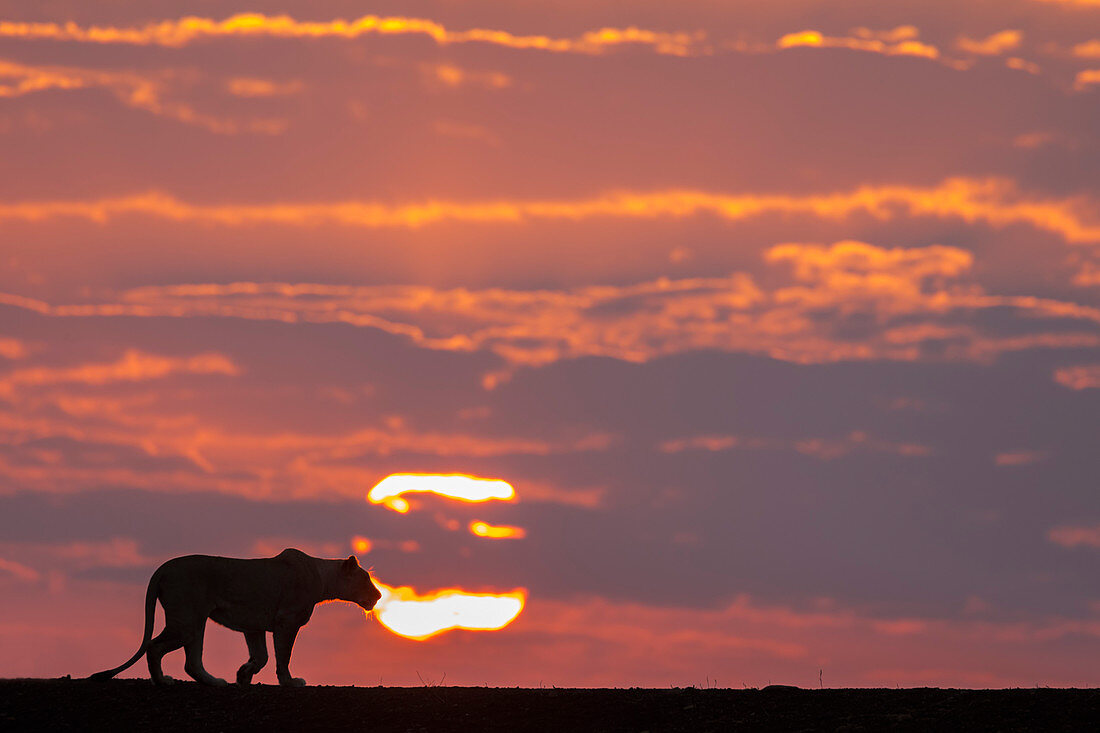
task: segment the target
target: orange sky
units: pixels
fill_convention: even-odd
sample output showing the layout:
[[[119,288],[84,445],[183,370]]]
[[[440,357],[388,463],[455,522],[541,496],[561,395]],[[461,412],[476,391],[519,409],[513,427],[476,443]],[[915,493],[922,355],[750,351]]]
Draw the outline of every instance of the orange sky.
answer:
[[[238,7],[164,0],[135,4],[0,0],[0,597],[0,676],[83,675],[120,662],[140,633],[142,587],[160,561],[189,552],[259,557],[292,546],[334,558],[356,551],[389,587],[523,595],[523,611],[501,631],[447,631],[422,642],[402,637],[336,603],[318,610],[295,651],[296,672],[317,684],[422,684],[416,672],[454,684],[530,685],[817,684],[970,686],[1098,685],[1100,506],[1096,491],[1100,392],[1100,4],[1078,0],[682,2],[264,2]],[[460,474],[506,480],[515,496],[471,503],[413,489],[372,504],[366,493],[389,474]],[[224,677],[241,662],[244,644],[225,630],[210,630],[207,668]]]

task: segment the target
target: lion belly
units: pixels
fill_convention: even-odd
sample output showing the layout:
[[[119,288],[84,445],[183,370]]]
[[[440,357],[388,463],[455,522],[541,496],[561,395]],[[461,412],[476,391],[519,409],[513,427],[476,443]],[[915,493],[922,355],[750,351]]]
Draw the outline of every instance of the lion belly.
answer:
[[[270,631],[274,629],[273,614],[264,610],[226,604],[219,604],[207,615],[211,620],[229,629],[240,632],[263,631]]]

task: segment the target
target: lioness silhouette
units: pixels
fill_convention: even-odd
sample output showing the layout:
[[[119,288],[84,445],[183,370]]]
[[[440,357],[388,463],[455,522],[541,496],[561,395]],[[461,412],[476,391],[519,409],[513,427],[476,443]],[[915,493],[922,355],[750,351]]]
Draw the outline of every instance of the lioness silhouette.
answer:
[[[298,630],[309,620],[317,603],[333,599],[353,602],[370,612],[382,595],[353,555],[344,560],[316,558],[291,547],[273,558],[243,559],[198,555],[183,556],[166,561],[152,574],[146,594],[144,636],[138,651],[124,665],[91,675],[90,679],[108,679],[129,668],[145,654],[153,682],[165,685],[175,681],[162,673],[162,656],[181,647],[185,648],[185,671],[197,682],[222,687],[229,683],[206,672],[202,662],[203,642],[207,619],[244,634],[250,658],[239,668],[236,678],[238,685],[247,686],[268,661],[265,632],[272,631],[278,682],[285,686],[304,686],[304,679],[292,677],[288,668],[292,649]],[[158,636],[152,639],[155,605],[159,599],[165,613],[165,628]]]

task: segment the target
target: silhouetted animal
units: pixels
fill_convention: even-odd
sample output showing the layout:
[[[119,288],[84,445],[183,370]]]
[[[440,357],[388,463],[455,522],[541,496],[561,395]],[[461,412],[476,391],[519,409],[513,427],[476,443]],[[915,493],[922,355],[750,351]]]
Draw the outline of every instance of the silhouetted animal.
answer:
[[[162,673],[161,658],[167,653],[184,646],[186,656],[185,671],[198,682],[221,687],[229,683],[206,672],[202,663],[203,640],[207,618],[245,635],[250,658],[237,672],[237,684],[247,685],[268,660],[265,632],[273,632],[277,679],[283,686],[304,686],[305,680],[292,677],[288,669],[292,647],[300,627],[309,620],[317,602],[335,599],[354,602],[369,612],[381,597],[368,572],[362,569],[354,556],[341,560],[315,558],[296,549],[286,549],[274,558],[242,559],[197,555],[182,556],[165,562],[151,576],[146,595],[144,637],[136,654],[121,666],[92,675],[89,679],[108,679],[125,670],[146,654],[151,677],[157,685],[175,681]],[[152,638],[156,600],[160,601],[166,615],[165,628],[156,638]]]

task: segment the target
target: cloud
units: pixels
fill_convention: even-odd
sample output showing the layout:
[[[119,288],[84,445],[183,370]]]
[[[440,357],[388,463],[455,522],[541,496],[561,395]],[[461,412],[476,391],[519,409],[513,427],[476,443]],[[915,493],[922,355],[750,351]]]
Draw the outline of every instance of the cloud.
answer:
[[[6,554],[34,558],[48,567],[65,571],[78,570],[90,568],[111,568],[144,567],[155,564],[157,559],[142,554],[135,539],[123,537],[114,537],[104,541],[77,541],[57,544],[36,542],[8,542],[0,545]]]
[[[1072,54],[1077,57],[1091,59],[1100,58],[1100,39],[1091,39],[1091,40],[1079,43],[1072,47]]]
[[[588,488],[562,487],[536,481],[524,481],[522,485],[522,501],[527,502],[536,502],[551,503],[588,509],[596,509],[604,503],[606,489],[600,487]]]
[[[1081,365],[1056,369],[1053,376],[1054,382],[1074,390],[1080,390],[1096,388],[1100,388],[1100,365]]]
[[[929,277],[953,278],[970,269],[974,259],[970,252],[953,247],[937,245],[905,249],[899,248],[887,249],[856,241],[843,241],[828,247],[812,244],[780,244],[769,249],[765,255],[766,261],[791,263],[796,279],[807,281],[824,281],[829,290],[880,291],[895,296],[902,294],[912,296],[918,294],[923,281]]]
[[[328,38],[354,39],[365,36],[414,35],[426,36],[440,45],[476,42],[502,46],[510,48],[586,54],[599,54],[622,45],[644,45],[660,54],[687,55],[703,40],[702,33],[652,31],[635,27],[603,28],[572,38],[555,38],[543,35],[517,35],[507,31],[478,28],[459,31],[448,29],[438,22],[420,18],[366,15],[350,21],[341,19],[315,22],[301,21],[286,15],[267,16],[261,13],[240,13],[222,20],[193,16],[148,23],[142,26],[82,26],[75,23],[29,22],[0,21],[0,37],[108,44],[152,45],[179,47],[210,39],[232,37],[257,37],[309,39]]]
[[[668,440],[661,442],[658,446],[658,450],[663,453],[678,453],[689,450],[705,450],[711,452],[720,452],[734,448],[749,447],[753,448],[764,447],[769,444],[763,441],[757,444],[756,439],[745,440],[741,436],[731,435],[698,435],[689,437]]]
[[[928,446],[912,443],[898,443],[874,438],[862,431],[854,431],[840,439],[830,439],[816,438],[795,442],[795,449],[799,452],[823,460],[831,460],[845,456],[855,452],[872,452],[889,453],[909,457],[928,456],[933,452]]]
[[[282,124],[272,120],[258,120],[242,123],[227,118],[203,114],[183,102],[165,100],[168,88],[175,79],[173,73],[163,72],[159,74],[93,69],[64,66],[31,66],[0,59],[0,98],[12,98],[40,92],[61,90],[104,89],[125,106],[200,127],[214,133],[233,134],[243,131],[269,133],[276,133],[282,131]]]
[[[1000,466],[1020,466],[1033,464],[1044,460],[1048,457],[1046,451],[1031,451],[1026,450],[1022,451],[1003,452],[995,455],[994,460],[995,465]]]
[[[1038,75],[1041,71],[1041,67],[1035,63],[1019,57],[1010,57],[1005,60],[1005,66],[1008,68],[1023,71],[1033,75]]]
[[[474,28],[463,30],[451,30],[438,21],[422,18],[367,15],[351,20],[303,21],[284,14],[239,13],[221,20],[206,17],[190,16],[127,26],[83,25],[72,23],[0,21],[0,37],[67,42],[169,47],[174,48],[226,38],[333,39],[411,35],[429,38],[439,45],[478,43],[513,49],[598,56],[626,46],[644,47],[659,55],[684,56],[707,56],[719,51],[760,55],[795,48],[839,48],[888,56],[905,56],[929,59],[960,70],[970,66],[966,62],[944,58],[938,46],[920,40],[918,28],[908,24],[885,30],[855,27],[846,35],[832,36],[810,29],[785,34],[773,43],[747,40],[743,37],[710,43],[706,32],[649,30],[634,26],[601,28],[570,37],[556,37],[540,34],[518,34],[499,29]],[[981,40],[960,36],[955,46],[971,55],[999,55],[1018,47],[1022,32],[1006,29]],[[1039,68],[1021,59],[1015,59],[1012,68]],[[501,75],[489,86],[499,88],[506,76]],[[438,80],[450,85],[456,77],[449,75]]]
[[[379,480],[380,465],[424,465],[424,456],[465,462],[510,456],[542,456],[605,451],[615,443],[614,435],[592,432],[556,439],[415,429],[396,417],[368,421],[368,426],[310,432],[295,423],[268,418],[271,427],[246,430],[224,426],[233,396],[213,396],[214,406],[204,399],[205,412],[191,392],[175,393],[167,390],[102,398],[68,394],[63,388],[74,378],[86,377],[86,371],[51,374],[52,390],[35,392],[33,398],[20,396],[9,408],[0,401],[0,483],[11,489],[67,493],[105,484],[156,491],[213,491],[247,497],[351,497],[362,499],[367,488]],[[600,492],[535,485],[521,491],[524,499],[589,507],[599,504]],[[116,384],[132,388],[136,382],[123,379]],[[90,383],[104,384],[98,375]]]
[[[839,37],[827,36],[815,30],[808,30],[786,34],[776,41],[776,48],[781,50],[799,47],[828,48],[841,48],[887,55],[916,56],[934,60],[940,58],[940,51],[936,47],[918,40],[919,32],[915,27],[906,25],[887,31],[876,32],[866,28],[855,28],[852,36],[843,36]]]
[[[1052,4],[1058,4],[1070,6],[1075,6],[1083,8],[1100,8],[1100,0],[1032,0],[1035,2],[1042,2]]]
[[[1090,262],[1083,262],[1072,280],[1074,285],[1082,287],[1088,287],[1100,285],[1100,266]]]
[[[733,222],[769,214],[803,215],[838,220],[861,213],[887,222],[900,216],[954,218],[999,228],[1022,224],[1053,232],[1072,243],[1100,244],[1100,224],[1094,216],[1099,204],[1086,196],[1063,198],[1039,197],[1021,192],[1012,180],[1001,178],[949,178],[934,186],[866,185],[846,192],[808,195],[758,194],[732,194],[680,189],[649,192],[614,191],[586,199],[458,201],[432,200],[420,203],[394,205],[358,200],[313,203],[285,202],[258,204],[192,204],[160,191],[94,200],[49,200],[0,203],[0,219],[36,222],[57,218],[72,218],[104,223],[119,217],[139,215],[174,221],[237,227],[261,225],[312,227],[331,225],[360,228],[417,228],[445,222],[515,224],[530,221],[579,221],[597,218],[644,219],[678,219],[708,215]]]
[[[1059,141],[1057,136],[1049,132],[1032,132],[1021,134],[1014,137],[1011,144],[1016,148],[1031,150],[1042,148],[1051,145],[1055,144]]]
[[[0,558],[0,572],[7,573],[19,580],[25,582],[37,582],[40,577],[40,573],[36,570],[28,566],[18,562],[2,558]]]
[[[526,537],[526,528],[507,525],[492,525],[482,521],[474,520],[469,523],[468,528],[469,532],[476,536],[493,539],[522,539]]]
[[[1003,686],[1014,674],[1026,674],[1034,657],[1023,654],[1000,669],[1000,678],[968,662],[988,656],[978,650],[1003,649],[1004,645],[1040,647],[1071,634],[1100,637],[1100,624],[1091,621],[1054,618],[1012,622],[876,615],[859,608],[842,606],[831,599],[820,599],[816,606],[797,607],[774,604],[742,594],[718,609],[662,608],[590,598],[571,602],[529,603],[523,620],[515,630],[548,633],[557,638],[584,639],[610,651],[641,646],[651,649],[654,659],[696,659],[705,648],[721,658],[738,660],[729,671],[750,667],[757,670],[770,668],[779,660],[789,660],[801,670],[783,678],[796,682],[804,674],[803,685],[816,684],[819,666],[827,670],[841,663],[849,670],[839,684],[871,686],[891,684],[893,671],[884,671],[889,659],[915,660],[904,671],[913,684],[941,683],[945,680],[983,680],[982,684]],[[920,670],[918,660],[935,660],[935,671]],[[671,675],[678,665],[671,661],[663,674]]]
[[[849,36],[828,36],[818,31],[808,30],[784,35],[776,43],[775,48],[779,50],[794,48],[839,48],[890,56],[910,56],[928,59],[957,70],[966,70],[973,67],[973,56],[1000,56],[1019,48],[1025,34],[1018,30],[1005,30],[994,33],[984,38],[973,38],[963,35],[957,37],[954,44],[957,49],[971,58],[961,59],[944,56],[937,46],[919,40],[919,31],[915,26],[903,25],[890,30],[876,31],[864,27],[854,28]],[[1006,67],[1034,74],[1042,72],[1040,66],[1032,61],[1015,56],[1004,59]]]
[[[470,86],[474,86],[490,90],[507,88],[513,84],[512,77],[502,72],[494,71],[473,71],[462,68],[450,63],[425,64],[422,69],[428,80],[436,84],[454,89]]]
[[[790,269],[791,276],[764,290],[751,275],[739,271],[724,277],[653,280],[629,285],[581,287],[561,290],[437,289],[426,286],[357,286],[275,283],[200,284],[141,288],[123,293],[119,303],[56,305],[0,293],[0,302],[54,316],[223,317],[291,323],[340,323],[376,329],[407,338],[424,349],[463,352],[488,351],[502,358],[509,367],[536,367],[564,359],[598,355],[636,363],[697,349],[743,352],[803,363],[876,359],[911,361],[929,358],[985,361],[1008,350],[1100,346],[1100,309],[1032,296],[988,296],[976,285],[959,282],[974,260],[968,251],[941,245],[889,249],[853,240],[830,245],[785,243],[764,252],[764,262]],[[978,324],[981,312],[1016,313],[1025,332],[1002,334]],[[1060,321],[1064,326],[1044,332],[1043,320]],[[860,324],[856,334],[847,329],[852,322]]]
[[[719,452],[737,448],[755,450],[763,449],[780,450],[792,450],[822,460],[831,460],[857,452],[872,452],[889,453],[910,457],[931,455],[932,451],[929,447],[913,443],[899,443],[875,438],[863,431],[856,430],[840,438],[809,438],[794,440],[784,440],[732,435],[701,435],[664,441],[657,448],[664,453],[677,453],[689,450],[704,450],[712,452]]]
[[[465,141],[475,141],[495,147],[501,146],[501,140],[495,133],[485,126],[456,122],[449,120],[437,120],[432,127],[435,132],[441,136],[459,139]]]
[[[258,97],[284,96],[298,93],[305,87],[300,80],[293,80],[285,82],[278,82],[266,79],[249,77],[233,77],[226,82],[226,89],[233,95],[247,98]]]
[[[1080,71],[1076,74],[1074,82],[1074,87],[1079,90],[1091,88],[1092,86],[1100,84],[1100,69],[1089,69]]]
[[[23,358],[27,356],[28,350],[24,342],[18,339],[7,337],[0,337],[0,357],[10,360],[15,360]]]
[[[16,388],[49,386],[61,384],[80,384],[96,386],[116,382],[132,382],[163,378],[175,374],[214,374],[237,376],[241,370],[228,358],[218,353],[206,353],[184,358],[159,356],[145,353],[135,349],[128,349],[118,361],[107,363],[89,363],[65,368],[37,367],[16,370],[0,376],[0,395],[10,395]]]
[[[348,545],[342,542],[315,542],[295,537],[283,536],[268,536],[254,539],[250,551],[252,556],[265,557],[273,557],[279,554],[286,548],[296,548],[316,557],[342,557],[348,550]],[[371,549],[368,541],[367,550],[352,548],[359,554],[366,554]]]
[[[992,34],[982,39],[975,39],[964,36],[960,36],[956,41],[956,45],[960,50],[977,55],[996,56],[1015,49],[1019,47],[1024,34],[1018,30],[1004,30]]]
[[[1100,548],[1100,525],[1094,526],[1062,526],[1051,529],[1048,533],[1048,539],[1052,542],[1066,548],[1087,547]]]

